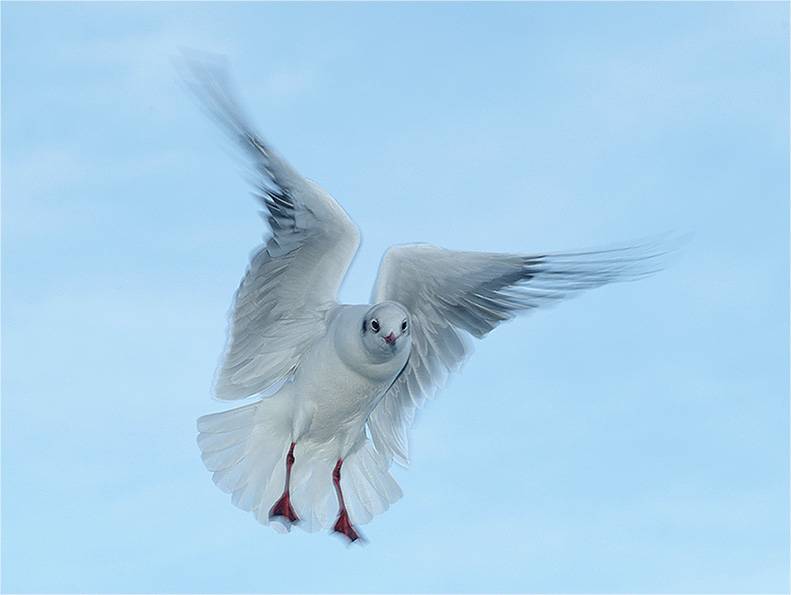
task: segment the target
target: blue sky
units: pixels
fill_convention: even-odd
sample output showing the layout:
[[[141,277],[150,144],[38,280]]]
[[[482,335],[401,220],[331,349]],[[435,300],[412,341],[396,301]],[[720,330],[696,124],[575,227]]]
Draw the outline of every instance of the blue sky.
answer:
[[[784,592],[789,589],[788,44],[788,6],[782,3],[540,4],[2,4],[2,590],[6,592]],[[253,201],[226,144],[179,86],[171,60],[183,46],[228,55],[246,104],[269,139],[298,169],[330,190],[362,228],[363,244],[340,296],[348,302],[366,302],[382,251],[395,242],[427,241],[451,248],[531,252],[603,245],[673,229],[695,233],[682,258],[666,272],[638,283],[607,287],[504,326],[478,345],[468,365],[422,413],[414,430],[412,468],[395,471],[405,494],[398,504],[363,530],[371,543],[350,549],[322,534],[277,534],[237,509],[212,484],[195,446],[195,417],[223,407],[208,395],[233,291],[263,230]]]

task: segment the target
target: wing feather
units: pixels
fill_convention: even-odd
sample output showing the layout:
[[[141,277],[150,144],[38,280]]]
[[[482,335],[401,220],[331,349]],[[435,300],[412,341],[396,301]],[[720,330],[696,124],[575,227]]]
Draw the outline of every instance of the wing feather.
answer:
[[[358,229],[337,202],[316,184],[302,177],[257,134],[244,115],[232,92],[224,70],[210,65],[193,63],[191,69],[192,79],[187,82],[207,112],[245,153],[254,170],[254,192],[264,209],[262,213],[271,233],[251,257],[249,266],[236,292],[229,323],[228,341],[215,381],[215,395],[222,399],[238,399],[257,394],[293,373],[303,353],[326,330],[327,314],[336,304],[338,290],[359,245],[360,237]]]
[[[458,369],[470,352],[469,335],[481,339],[503,322],[519,314],[552,304],[586,290],[610,283],[640,279],[659,270],[662,260],[669,254],[671,241],[659,239],[635,245],[595,251],[529,255],[485,253],[452,251],[425,244],[418,244],[392,247],[383,256],[372,297],[373,303],[389,300],[401,303],[411,314],[412,351],[408,364],[369,417],[368,427],[376,449],[385,458],[405,465],[408,461],[407,429],[412,422],[416,410],[441,387],[449,374]]]

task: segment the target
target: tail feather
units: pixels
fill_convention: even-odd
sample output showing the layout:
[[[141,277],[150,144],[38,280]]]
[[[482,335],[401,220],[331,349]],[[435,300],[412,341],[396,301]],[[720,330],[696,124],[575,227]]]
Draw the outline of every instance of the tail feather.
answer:
[[[283,489],[285,476],[284,463],[289,444],[286,439],[281,445],[273,445],[272,448],[256,449],[248,457],[254,466],[250,472],[246,482],[234,491],[232,497],[232,503],[243,510],[248,511],[254,511],[261,507],[268,514],[269,509],[278,498]],[[271,498],[266,499],[267,494],[273,494]],[[271,490],[266,489],[271,486]]]
[[[253,510],[259,506],[265,490],[273,480],[278,463],[284,459],[288,441],[289,426],[283,402],[271,397],[262,401],[227,411],[201,417],[198,421],[198,445],[202,452],[202,459],[208,470],[213,472],[213,481],[224,492],[233,494],[233,503],[245,510]]]
[[[253,403],[238,408],[222,412],[206,415],[198,419],[197,424],[199,432],[218,433],[248,427],[250,420],[255,414],[259,403]]]
[[[291,428],[288,401],[275,396],[229,411],[203,416],[198,421],[198,441],[204,464],[212,474],[213,481],[224,492],[232,494],[232,504],[246,511],[251,511],[260,523],[269,524],[269,511],[283,492],[285,481],[285,460],[291,441]],[[291,503],[300,519],[298,526],[309,531],[331,528],[339,512],[332,480],[332,472],[335,462],[327,452],[326,446],[298,440],[294,451],[295,459],[291,479]],[[401,497],[401,490],[389,472],[387,464],[377,454],[368,440],[363,439],[357,449],[346,457],[342,468],[341,485],[351,521],[356,524],[365,524]]]
[[[204,453],[216,452],[228,449],[235,446],[245,445],[250,432],[250,428],[240,428],[212,433],[201,432],[198,437],[198,445]]]
[[[314,456],[309,457],[301,456],[300,465],[295,465],[293,472],[293,503],[298,514],[302,520],[299,526],[309,532],[318,531],[329,527],[335,517],[337,509],[332,483],[331,474],[333,463],[330,459],[314,451]]]
[[[201,456],[204,464],[208,470],[213,472],[220,471],[238,463],[246,454],[246,443],[239,443],[224,449],[215,451],[204,451]]]
[[[370,441],[366,440],[361,447],[348,457],[344,462],[341,479],[341,485],[352,522],[358,524],[366,524],[374,517],[386,511],[392,503],[396,502],[403,495],[400,488],[388,470],[386,465],[374,450]]]

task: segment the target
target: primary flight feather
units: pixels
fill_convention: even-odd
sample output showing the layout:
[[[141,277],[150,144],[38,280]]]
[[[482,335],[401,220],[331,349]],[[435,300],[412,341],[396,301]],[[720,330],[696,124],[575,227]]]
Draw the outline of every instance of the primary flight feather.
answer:
[[[361,537],[356,526],[368,522],[402,496],[389,470],[393,462],[408,463],[408,431],[416,411],[467,357],[469,336],[480,338],[514,316],[604,284],[637,279],[654,272],[665,252],[656,242],[601,251],[528,255],[453,251],[426,244],[392,246],[382,258],[370,305],[338,304],[337,292],[360,243],[360,232],[339,204],[319,186],[301,176],[255,132],[232,94],[223,68],[192,64],[189,84],[205,109],[246,153],[255,169],[255,192],[264,208],[271,235],[255,253],[235,295],[226,349],[214,384],[218,399],[246,399],[277,388],[275,394],[238,408],[198,419],[198,442],[204,462],[218,487],[232,495],[233,504],[252,512],[264,525],[276,520],[288,529],[294,522],[311,531],[328,527],[354,541]]]

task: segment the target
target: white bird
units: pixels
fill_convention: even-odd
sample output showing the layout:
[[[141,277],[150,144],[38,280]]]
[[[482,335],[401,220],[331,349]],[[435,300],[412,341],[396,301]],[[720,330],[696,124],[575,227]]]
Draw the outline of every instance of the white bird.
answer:
[[[232,502],[266,525],[275,520],[288,529],[294,522],[311,531],[327,527],[353,541],[361,537],[356,525],[367,523],[401,497],[401,490],[389,471],[392,463],[408,464],[408,431],[417,410],[469,354],[468,335],[481,338],[513,316],[611,282],[638,279],[654,271],[663,252],[655,243],[597,251],[527,255],[452,251],[422,243],[390,247],[382,258],[370,305],[338,304],[338,290],[361,241],[358,229],[338,203],[319,186],[301,176],[253,130],[230,91],[223,70],[194,66],[191,86],[207,110],[244,149],[256,168],[256,191],[272,233],[256,251],[235,295],[227,346],[216,377],[215,396],[227,400],[262,397],[251,404],[198,419],[198,442],[204,463],[219,488],[232,495]]]

